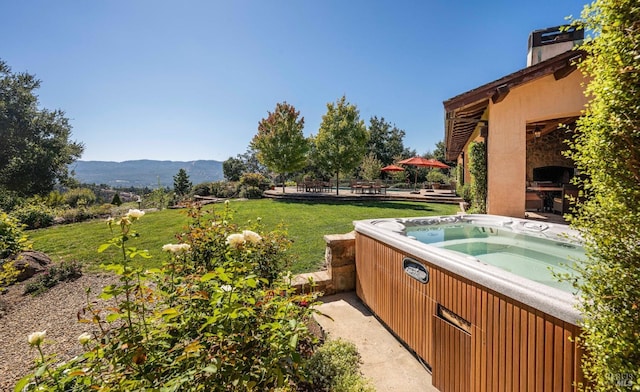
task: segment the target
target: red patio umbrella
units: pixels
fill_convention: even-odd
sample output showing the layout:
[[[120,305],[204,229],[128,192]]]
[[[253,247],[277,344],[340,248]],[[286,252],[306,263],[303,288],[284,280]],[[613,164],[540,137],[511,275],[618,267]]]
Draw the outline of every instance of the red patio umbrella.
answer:
[[[393,172],[404,171],[405,169],[396,165],[392,165],[389,165],[382,168],[381,171],[386,172]]]
[[[403,160],[398,162],[399,164],[410,165],[420,167],[430,167],[435,168],[448,169],[449,166],[441,162],[434,159],[428,159],[421,157],[417,156]],[[415,175],[414,190],[417,186],[417,170]]]

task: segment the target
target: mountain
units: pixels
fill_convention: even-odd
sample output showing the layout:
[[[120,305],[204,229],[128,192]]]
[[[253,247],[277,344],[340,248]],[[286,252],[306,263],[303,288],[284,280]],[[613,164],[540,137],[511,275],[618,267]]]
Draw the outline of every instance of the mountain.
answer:
[[[69,170],[74,172],[77,180],[82,183],[105,184],[116,187],[144,187],[157,188],[159,183],[162,187],[173,187],[173,178],[181,168],[185,170],[189,176],[190,181],[195,185],[200,183],[218,181],[223,179],[222,162],[211,160],[201,160],[184,162],[178,161],[135,160],[121,162],[99,161],[77,161],[69,166]]]

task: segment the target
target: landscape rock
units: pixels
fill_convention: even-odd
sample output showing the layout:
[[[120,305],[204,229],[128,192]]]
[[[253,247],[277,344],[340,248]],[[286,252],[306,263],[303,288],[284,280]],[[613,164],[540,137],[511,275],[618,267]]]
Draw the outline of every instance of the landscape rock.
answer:
[[[50,257],[46,253],[35,251],[24,251],[17,255],[14,260],[14,265],[20,272],[17,278],[17,281],[23,281],[30,278],[36,274],[46,271],[51,263]]]

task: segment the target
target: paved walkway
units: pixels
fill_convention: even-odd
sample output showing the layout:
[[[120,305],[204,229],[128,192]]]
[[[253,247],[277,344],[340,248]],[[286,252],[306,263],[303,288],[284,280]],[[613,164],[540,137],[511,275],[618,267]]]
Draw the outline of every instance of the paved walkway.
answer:
[[[340,338],[353,342],[357,347],[362,359],[361,370],[365,377],[371,380],[377,391],[382,392],[389,391],[406,392],[404,391],[423,392],[439,391],[431,385],[431,375],[421,364],[370,312],[363,304],[353,291],[322,297],[323,304],[319,306],[320,311],[331,318],[320,315],[315,316],[330,339]]]

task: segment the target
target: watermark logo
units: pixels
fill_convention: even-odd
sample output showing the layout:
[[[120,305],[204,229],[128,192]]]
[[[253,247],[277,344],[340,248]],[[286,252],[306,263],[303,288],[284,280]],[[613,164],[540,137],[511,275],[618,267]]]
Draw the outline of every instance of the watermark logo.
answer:
[[[633,381],[632,374],[630,373],[609,373],[608,377],[614,385],[619,386],[626,387],[630,387],[633,385]]]

